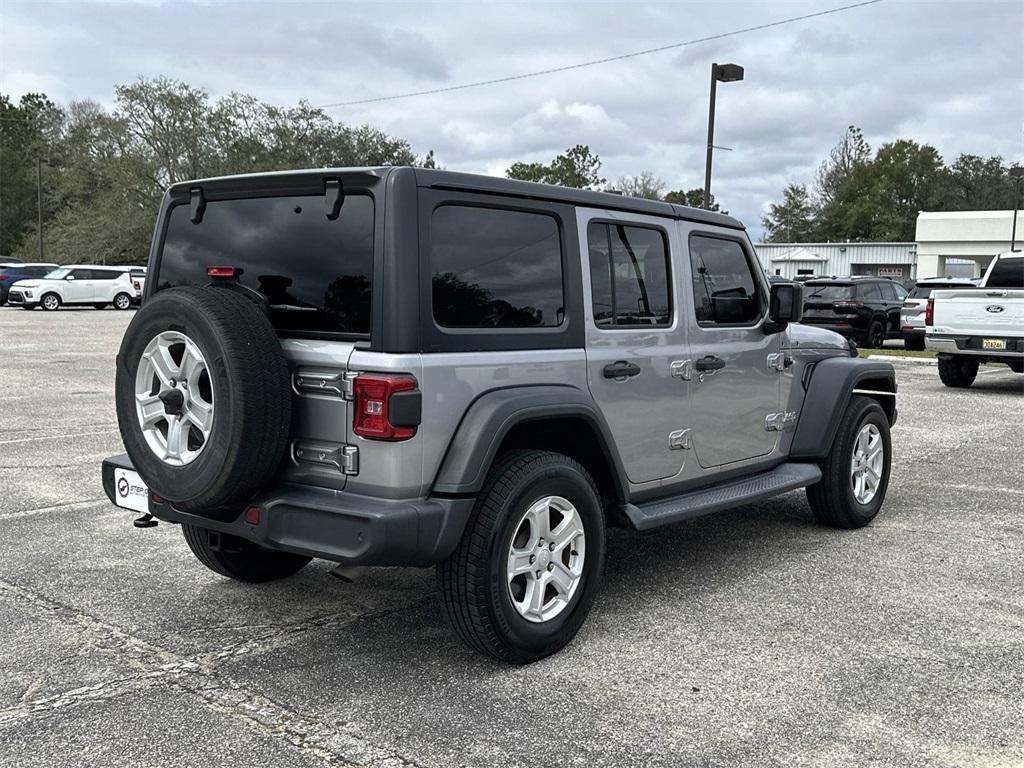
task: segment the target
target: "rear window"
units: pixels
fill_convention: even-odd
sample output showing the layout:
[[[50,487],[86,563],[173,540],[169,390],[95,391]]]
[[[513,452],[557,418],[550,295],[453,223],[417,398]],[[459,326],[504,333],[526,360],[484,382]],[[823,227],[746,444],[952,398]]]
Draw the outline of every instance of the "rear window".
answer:
[[[810,300],[821,300],[830,301],[855,298],[855,286],[848,284],[807,284],[805,287],[805,301]]]
[[[175,286],[201,286],[211,283],[206,270],[212,266],[231,266],[242,270],[239,283],[264,295],[270,304],[272,325],[280,331],[335,333],[370,335],[373,254],[374,204],[369,195],[346,195],[338,217],[332,220],[325,215],[323,196],[272,197],[208,202],[200,224],[191,223],[189,205],[177,205],[170,212],[155,282],[159,290]]]
[[[455,328],[517,328],[558,326],[562,323],[564,312],[562,264],[560,234],[557,221],[549,215],[529,212],[454,205],[444,205],[433,211],[430,227],[430,266],[432,274],[432,302],[435,321],[441,326]]]
[[[1011,258],[999,259],[993,268],[986,282],[986,287],[1024,288],[1024,258],[1015,257]]]
[[[916,299],[921,299],[928,298],[934,290],[973,288],[976,287],[973,283],[962,283],[948,282],[950,283],[932,284],[916,284],[909,294],[907,298]]]

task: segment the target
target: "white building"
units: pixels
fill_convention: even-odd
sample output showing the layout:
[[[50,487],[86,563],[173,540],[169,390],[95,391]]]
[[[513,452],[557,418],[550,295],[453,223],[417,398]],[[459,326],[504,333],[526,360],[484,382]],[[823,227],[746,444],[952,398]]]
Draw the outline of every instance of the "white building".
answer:
[[[940,276],[949,273],[949,264],[969,260],[981,274],[995,255],[1010,250],[1011,233],[1013,228],[1013,211],[1007,210],[989,211],[921,212],[917,218],[916,232],[918,259],[918,275],[922,277]],[[1024,236],[1024,214],[1018,214],[1016,242],[1018,249]]]
[[[918,244],[913,242],[891,243],[862,243],[841,242],[837,243],[759,243],[754,247],[764,267],[770,275],[777,275],[790,279],[805,276],[834,276],[867,275],[886,276],[904,280],[916,278],[918,274]],[[973,277],[977,274],[974,262],[960,259],[949,259],[944,266],[947,275],[961,277]]]

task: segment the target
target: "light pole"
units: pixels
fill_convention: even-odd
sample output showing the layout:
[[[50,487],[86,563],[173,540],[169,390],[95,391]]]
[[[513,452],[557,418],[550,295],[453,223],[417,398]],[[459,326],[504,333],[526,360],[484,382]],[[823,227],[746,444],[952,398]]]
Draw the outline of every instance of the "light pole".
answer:
[[[731,82],[744,80],[744,70],[742,66],[733,63],[720,65],[713,62],[711,69],[709,112],[706,157],[706,167],[704,193],[704,209],[710,209],[712,156],[714,147],[713,143],[717,82]]]
[[[41,156],[37,156],[37,221],[38,239],[39,261],[44,263],[43,228],[42,176],[42,169],[44,160]],[[58,167],[64,164],[59,158],[46,158],[46,165],[49,167]]]

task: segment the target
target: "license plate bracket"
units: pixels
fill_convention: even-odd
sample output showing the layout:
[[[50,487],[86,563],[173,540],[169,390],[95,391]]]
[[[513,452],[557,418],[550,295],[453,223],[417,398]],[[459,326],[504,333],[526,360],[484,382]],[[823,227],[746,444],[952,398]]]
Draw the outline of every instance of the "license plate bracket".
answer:
[[[992,350],[1006,350],[1006,341],[1003,339],[986,339],[988,338],[982,340],[982,348]]]

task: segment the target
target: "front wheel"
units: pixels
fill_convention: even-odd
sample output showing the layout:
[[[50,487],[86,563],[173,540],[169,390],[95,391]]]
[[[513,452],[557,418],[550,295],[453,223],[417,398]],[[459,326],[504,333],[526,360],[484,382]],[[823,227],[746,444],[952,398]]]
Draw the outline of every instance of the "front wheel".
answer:
[[[582,465],[565,455],[539,450],[515,450],[501,455],[490,472],[456,551],[436,569],[442,610],[451,629],[469,648],[502,661],[519,664],[535,661],[555,653],[572,640],[588,614],[599,587],[605,555],[605,532],[602,508],[593,480]]]
[[[45,311],[55,311],[60,308],[62,302],[59,296],[54,293],[47,293],[42,296],[40,300],[40,304]]]
[[[972,385],[977,375],[979,366],[977,360],[954,357],[939,357],[938,362],[938,370],[941,382],[948,387],[955,388],[967,388]]]
[[[200,527],[184,524],[182,528],[186,542],[197,559],[214,572],[243,582],[260,583],[286,578],[296,573],[312,561],[310,557],[266,549],[234,536],[216,533]]]
[[[822,480],[807,488],[808,501],[817,522],[832,526],[851,529],[866,526],[878,513],[886,495],[891,465],[891,443],[888,419],[878,402],[865,396],[855,395],[841,420],[829,455],[822,463]]]

